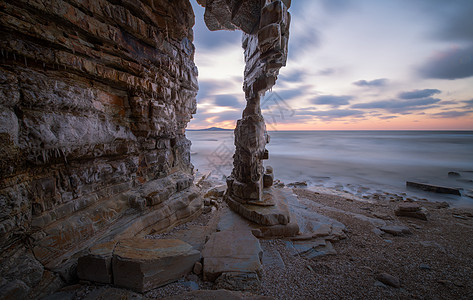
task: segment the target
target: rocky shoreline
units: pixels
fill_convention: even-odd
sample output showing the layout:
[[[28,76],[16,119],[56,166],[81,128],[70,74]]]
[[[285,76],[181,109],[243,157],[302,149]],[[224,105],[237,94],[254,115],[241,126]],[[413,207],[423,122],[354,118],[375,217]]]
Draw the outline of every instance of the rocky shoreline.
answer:
[[[376,197],[365,199],[347,195],[333,195],[313,191],[293,185],[292,191],[309,213],[321,215],[341,223],[345,226],[341,237],[334,240],[329,251],[319,251],[317,255],[294,251],[295,239],[259,239],[263,251],[261,275],[255,284],[248,281],[232,292],[225,290],[232,287],[221,281],[211,282],[203,280],[202,268],[198,268],[177,281],[142,294],[105,285],[98,286],[87,282],[67,287],[46,299],[95,299],[105,296],[115,295],[129,299],[207,299],[226,297],[230,299],[402,299],[471,299],[473,282],[473,208],[452,208],[446,203],[407,200],[400,195],[389,200]],[[224,190],[221,183],[209,180],[202,180],[198,183],[205,197],[204,213],[192,221],[179,226],[166,233],[147,235],[147,239],[161,239],[178,238],[202,247],[212,234],[218,230],[219,222],[229,210],[222,197]],[[421,213],[420,217],[409,213]]]

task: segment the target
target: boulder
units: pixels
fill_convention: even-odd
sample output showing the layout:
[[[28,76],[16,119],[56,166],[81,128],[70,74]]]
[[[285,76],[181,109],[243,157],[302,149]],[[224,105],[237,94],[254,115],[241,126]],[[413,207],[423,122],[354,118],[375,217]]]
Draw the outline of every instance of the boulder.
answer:
[[[249,231],[246,230],[242,231],[231,231],[217,232],[212,235],[202,251],[204,280],[214,281],[223,273],[254,273],[258,274],[262,272],[262,256],[263,252],[259,242]]]
[[[398,216],[408,217],[415,218],[423,220],[427,220],[427,210],[416,203],[403,203],[398,206],[395,211],[395,215]]]
[[[180,240],[164,239],[155,240],[153,239],[146,239],[133,238],[120,241],[115,247],[112,263],[114,280],[115,285],[131,289],[140,292],[145,292],[176,280],[188,273],[191,272],[196,262],[200,260],[201,256],[199,251],[195,250],[192,246]]]

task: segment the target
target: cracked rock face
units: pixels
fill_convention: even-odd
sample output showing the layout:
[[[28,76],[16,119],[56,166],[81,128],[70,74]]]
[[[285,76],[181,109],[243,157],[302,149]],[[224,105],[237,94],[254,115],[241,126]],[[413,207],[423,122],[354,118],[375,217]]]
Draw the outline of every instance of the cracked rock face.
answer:
[[[8,0],[0,2],[0,249],[2,266],[10,250],[27,243],[38,261],[56,274],[63,273],[62,264],[70,260],[72,254],[82,251],[98,240],[120,235],[133,236],[149,226],[162,231],[200,212],[202,200],[193,186],[192,165],[190,161],[190,142],[185,136],[185,127],[196,110],[197,70],[194,61],[193,31],[194,15],[189,0],[166,1],[162,0],[117,1],[107,0],[88,1],[70,0]],[[0,269],[0,276],[8,280],[0,288],[16,282],[6,267]],[[24,281],[31,295],[35,295],[34,279]],[[17,278],[28,278],[18,271]]]
[[[270,0],[258,1],[207,0],[198,2],[205,6],[205,22],[210,30],[216,30],[225,29],[230,30],[239,29],[243,30],[242,46],[244,50],[245,60],[244,82],[243,87],[247,104],[243,112],[242,119],[238,120],[235,132],[235,142],[236,150],[233,163],[234,167],[231,176],[227,179],[228,191],[227,196],[238,202],[243,203],[262,200],[263,180],[264,170],[262,160],[268,158],[268,153],[265,146],[269,139],[260,106],[260,100],[266,91],[270,89],[275,84],[280,68],[286,65],[288,47],[290,16],[288,9],[291,1]]]

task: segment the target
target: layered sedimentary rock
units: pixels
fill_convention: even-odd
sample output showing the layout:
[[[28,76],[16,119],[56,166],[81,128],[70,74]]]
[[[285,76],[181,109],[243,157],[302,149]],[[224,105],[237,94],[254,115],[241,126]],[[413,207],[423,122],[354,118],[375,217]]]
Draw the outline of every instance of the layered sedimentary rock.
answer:
[[[289,34],[290,15],[288,11],[290,1],[271,0],[261,1],[232,1],[209,0],[200,2],[206,7],[205,20],[209,29],[214,30],[226,29],[233,30],[238,28],[243,31],[242,45],[245,53],[245,66],[243,87],[247,104],[243,112],[242,119],[238,120],[235,132],[235,151],[232,174],[227,180],[228,189],[227,194],[227,200],[233,209],[242,204],[271,205],[271,203],[263,204],[263,188],[272,186],[272,169],[268,171],[264,182],[264,170],[262,160],[268,159],[268,151],[264,148],[269,141],[264,120],[261,111],[260,102],[265,92],[275,84],[280,68],[286,64]],[[289,218],[287,214],[280,214],[281,219]],[[257,218],[249,218],[258,223]]]
[[[109,0],[8,0],[0,2],[0,242],[1,263],[0,274],[8,284],[25,275],[12,269],[15,263],[10,253],[16,252],[32,261],[29,265],[37,273],[34,279],[24,281],[26,293],[37,294],[39,281],[47,275],[59,273],[67,280],[73,271],[63,269],[73,255],[97,242],[119,236],[131,237],[145,229],[160,231],[179,223],[200,212],[201,198],[193,185],[192,166],[190,162],[190,143],[185,136],[185,128],[196,108],[197,70],[193,62],[193,34],[194,16],[189,0],[166,1],[162,0],[119,1]]]

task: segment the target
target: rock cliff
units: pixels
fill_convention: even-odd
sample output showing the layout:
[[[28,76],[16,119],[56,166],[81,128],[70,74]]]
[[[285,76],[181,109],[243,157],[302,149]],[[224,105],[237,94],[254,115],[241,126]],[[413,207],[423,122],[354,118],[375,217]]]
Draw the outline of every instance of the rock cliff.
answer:
[[[73,277],[75,261],[82,251],[95,243],[118,237],[128,237],[169,228],[200,213],[202,201],[197,189],[193,186],[192,165],[190,161],[190,143],[185,136],[185,128],[196,109],[197,69],[193,61],[193,35],[194,15],[189,0],[1,0],[0,5],[0,242],[0,285],[3,291],[19,297],[36,296],[47,293]]]

